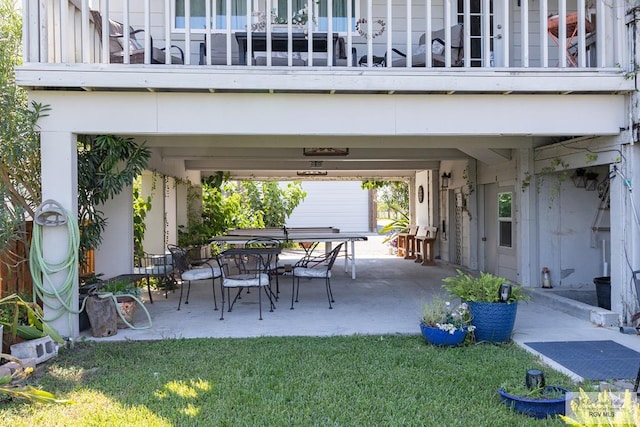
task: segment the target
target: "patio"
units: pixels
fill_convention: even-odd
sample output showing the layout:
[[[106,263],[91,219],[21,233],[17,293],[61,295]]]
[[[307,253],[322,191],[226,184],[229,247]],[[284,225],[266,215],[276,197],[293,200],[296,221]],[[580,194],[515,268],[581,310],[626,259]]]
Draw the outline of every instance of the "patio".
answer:
[[[215,338],[230,337],[239,338],[263,336],[321,336],[366,334],[419,334],[418,324],[422,303],[441,293],[441,279],[455,273],[454,267],[440,261],[434,266],[429,267],[389,254],[386,246],[381,244],[382,236],[371,235],[367,242],[356,242],[358,254],[358,277],[353,281],[345,271],[343,260],[338,260],[332,271],[332,287],[335,301],[333,310],[328,309],[324,286],[321,281],[301,282],[300,301],[290,311],[291,277],[280,276],[280,299],[274,312],[263,311],[264,320],[258,320],[257,293],[253,292],[238,302],[231,313],[225,313],[225,321],[219,321],[220,311],[213,311],[210,281],[196,282],[192,285],[190,302],[177,311],[178,293],[170,293],[167,300],[159,290],[154,296],[154,304],[145,304],[151,315],[153,323],[152,328],[143,330],[120,329],[116,335],[103,338],[92,338],[89,331],[83,332],[82,337],[99,341],[144,340],[208,337]],[[599,327],[588,321],[590,306],[584,305],[579,313],[574,305],[565,307],[562,298],[549,302],[555,295],[534,289],[531,301],[519,304],[514,339],[517,344],[536,354],[525,342],[611,340],[640,352],[640,336],[620,333],[617,327]],[[550,359],[541,356],[549,365],[574,377],[580,378]],[[146,322],[142,309],[136,312],[136,325],[141,326]],[[300,254],[285,252],[282,258],[295,260]],[[218,281],[215,290],[219,292]]]

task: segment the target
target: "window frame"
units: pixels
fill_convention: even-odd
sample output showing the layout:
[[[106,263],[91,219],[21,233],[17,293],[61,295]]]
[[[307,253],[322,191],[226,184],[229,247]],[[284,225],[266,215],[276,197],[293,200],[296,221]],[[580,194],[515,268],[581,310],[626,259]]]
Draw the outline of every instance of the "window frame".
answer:
[[[513,204],[514,200],[513,195],[513,191],[498,191],[497,196],[497,210],[498,232],[498,237],[497,242],[499,247],[502,248],[513,249]],[[500,197],[507,194],[509,195],[509,209],[508,216],[504,216],[501,207],[502,202]],[[509,224],[509,242],[504,242],[505,238],[503,235],[503,224]]]

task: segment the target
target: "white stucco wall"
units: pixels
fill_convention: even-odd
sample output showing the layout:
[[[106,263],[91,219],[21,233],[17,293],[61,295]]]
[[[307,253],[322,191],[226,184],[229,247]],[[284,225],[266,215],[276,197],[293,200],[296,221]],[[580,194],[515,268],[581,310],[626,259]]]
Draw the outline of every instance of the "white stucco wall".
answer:
[[[369,231],[369,191],[362,189],[360,181],[303,181],[302,186],[307,194],[306,198],[293,212],[286,224],[289,227],[337,227],[340,231],[359,232],[364,233]]]
[[[603,259],[602,240],[606,245],[606,263],[611,266],[610,252],[611,248],[609,231],[600,231],[593,239],[592,234],[592,225],[600,204],[597,191],[587,191],[583,188],[576,188],[571,179],[558,180],[557,177],[545,176],[539,188],[539,201],[538,212],[539,220],[540,258],[539,270],[546,265],[551,271],[554,286],[592,285],[594,277],[603,276]],[[606,165],[593,169],[599,172],[598,181],[608,174]],[[605,210],[601,227],[610,227],[609,210]]]

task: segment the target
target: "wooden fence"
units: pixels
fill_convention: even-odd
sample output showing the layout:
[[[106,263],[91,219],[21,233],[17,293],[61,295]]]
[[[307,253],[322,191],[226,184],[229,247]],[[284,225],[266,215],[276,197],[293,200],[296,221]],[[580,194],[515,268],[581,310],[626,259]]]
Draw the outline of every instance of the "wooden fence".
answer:
[[[31,298],[33,282],[31,275],[27,256],[28,252],[24,245],[23,241],[11,242],[9,249],[0,255],[0,298],[14,293]],[[95,270],[94,255],[94,251],[89,251],[86,256],[84,265],[79,265],[79,276],[92,274]],[[26,224],[27,241],[30,245],[32,233],[32,222]]]

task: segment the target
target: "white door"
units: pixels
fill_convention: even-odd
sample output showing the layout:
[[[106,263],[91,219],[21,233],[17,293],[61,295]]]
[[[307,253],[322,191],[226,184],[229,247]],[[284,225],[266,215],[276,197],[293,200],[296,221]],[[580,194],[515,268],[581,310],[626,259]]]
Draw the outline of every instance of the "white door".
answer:
[[[493,66],[502,66],[504,63],[503,46],[505,26],[503,20],[504,13],[501,8],[504,2],[490,0],[486,3],[481,0],[469,0],[469,24],[467,30],[470,37],[470,46],[465,46],[465,50],[469,52],[472,67]],[[465,9],[466,1],[458,1],[457,22],[464,22]],[[485,42],[488,37],[488,49]]]

